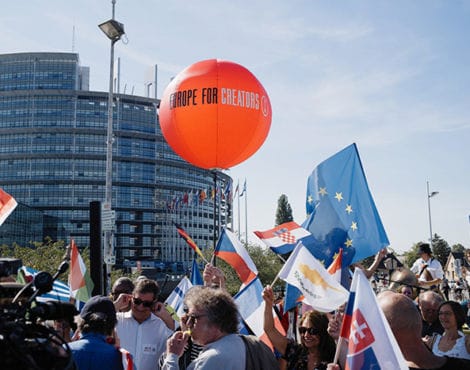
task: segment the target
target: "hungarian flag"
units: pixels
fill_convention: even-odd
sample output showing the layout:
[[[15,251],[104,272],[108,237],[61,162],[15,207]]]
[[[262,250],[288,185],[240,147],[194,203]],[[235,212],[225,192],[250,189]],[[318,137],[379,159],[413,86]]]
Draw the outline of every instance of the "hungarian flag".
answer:
[[[91,297],[92,292],[94,285],[91,279],[90,275],[84,262],[73,239],[71,239],[70,248],[70,266],[69,277],[68,281],[70,288],[72,297],[81,302],[87,302]]]
[[[13,211],[16,208],[17,204],[16,200],[10,195],[1,189],[0,190],[0,224],[1,226],[4,222]]]
[[[175,223],[174,224],[179,234],[194,251],[205,261],[206,260],[204,256],[199,248],[189,235],[179,224]]]

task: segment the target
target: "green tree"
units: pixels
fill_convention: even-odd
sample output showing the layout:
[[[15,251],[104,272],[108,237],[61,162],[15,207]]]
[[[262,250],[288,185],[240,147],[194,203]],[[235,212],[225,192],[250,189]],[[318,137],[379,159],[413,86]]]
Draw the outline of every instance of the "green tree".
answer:
[[[276,212],[275,224],[276,226],[284,223],[287,222],[293,221],[293,214],[292,209],[288,201],[288,197],[284,194],[283,194],[279,197],[278,202],[278,206]]]
[[[448,243],[438,235],[434,233],[433,242],[432,240],[433,253],[434,257],[440,262],[443,267],[446,263],[451,250]]]
[[[465,248],[462,244],[458,243],[459,244],[456,244],[451,247],[451,251],[454,252],[463,253],[465,252]]]

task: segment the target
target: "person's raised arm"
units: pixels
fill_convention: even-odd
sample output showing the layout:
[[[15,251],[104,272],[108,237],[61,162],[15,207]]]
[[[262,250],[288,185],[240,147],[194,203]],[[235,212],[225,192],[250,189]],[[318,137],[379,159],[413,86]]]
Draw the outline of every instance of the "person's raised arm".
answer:
[[[266,334],[270,340],[277,351],[283,355],[284,355],[288,344],[288,339],[275,328],[273,312],[274,293],[272,289],[269,285],[264,288],[262,295],[265,302],[264,319],[264,323],[263,327]]]

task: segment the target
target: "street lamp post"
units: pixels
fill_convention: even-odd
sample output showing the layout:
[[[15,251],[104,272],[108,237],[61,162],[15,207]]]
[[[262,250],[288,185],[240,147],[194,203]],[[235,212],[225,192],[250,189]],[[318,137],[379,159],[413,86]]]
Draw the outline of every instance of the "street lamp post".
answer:
[[[114,214],[112,210],[112,150],[114,138],[113,135],[113,99],[114,77],[114,44],[121,39],[124,34],[124,25],[114,19],[115,13],[115,6],[116,0],[112,0],[112,18],[109,20],[99,25],[99,27],[111,41],[110,54],[110,71],[109,84],[108,107],[107,137],[106,142],[107,151],[106,152],[106,169],[105,192],[105,201],[103,207],[103,220],[102,220],[104,235],[104,251],[103,255],[106,268],[105,287],[108,292],[110,289],[110,277],[111,267],[115,262],[113,235],[114,223]]]
[[[430,192],[429,187],[429,181],[427,181],[427,187],[428,207],[429,224],[430,236],[430,246],[432,251],[433,241],[432,225],[431,216],[431,204],[430,200],[431,198],[439,193],[438,191],[434,191]]]

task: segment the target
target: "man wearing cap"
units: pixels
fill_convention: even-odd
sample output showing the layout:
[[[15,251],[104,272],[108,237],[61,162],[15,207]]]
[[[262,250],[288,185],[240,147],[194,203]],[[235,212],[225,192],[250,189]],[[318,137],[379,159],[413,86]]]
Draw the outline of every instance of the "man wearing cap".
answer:
[[[80,333],[80,339],[69,343],[70,348],[77,366],[78,370],[101,370],[105,369],[118,370],[123,369],[121,355],[118,349],[106,341],[107,336],[111,336],[117,322],[115,308],[113,302],[107,297],[99,296],[95,296],[87,301],[81,312],[77,322]]]
[[[419,285],[423,287],[434,288],[438,287],[444,275],[441,263],[437,259],[433,258],[431,249],[429,244],[425,243],[420,243],[418,251],[421,257],[416,260],[410,270],[415,274],[418,279]]]

